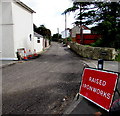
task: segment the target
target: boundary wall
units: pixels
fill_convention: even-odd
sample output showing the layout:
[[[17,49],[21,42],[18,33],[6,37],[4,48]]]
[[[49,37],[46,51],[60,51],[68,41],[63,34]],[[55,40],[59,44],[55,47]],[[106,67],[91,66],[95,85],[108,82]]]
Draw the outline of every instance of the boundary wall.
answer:
[[[94,47],[82,45],[75,42],[70,42],[69,45],[70,45],[70,49],[71,49],[78,54],[83,57],[93,59],[99,59],[110,60],[114,60],[117,54],[116,50],[114,48],[100,47]]]

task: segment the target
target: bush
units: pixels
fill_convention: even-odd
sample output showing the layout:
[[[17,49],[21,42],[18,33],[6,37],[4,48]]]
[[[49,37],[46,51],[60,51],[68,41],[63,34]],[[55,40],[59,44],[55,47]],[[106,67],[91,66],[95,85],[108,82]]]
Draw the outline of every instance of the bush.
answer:
[[[60,40],[59,38],[59,42],[62,43],[63,41],[62,37]]]
[[[117,55],[115,60],[120,62],[120,49],[118,49],[118,55]]]
[[[69,38],[66,38],[68,42],[72,41],[72,38],[68,37]]]
[[[95,43],[89,44],[93,47],[99,47],[103,46],[103,41],[101,37],[100,39],[98,39]]]

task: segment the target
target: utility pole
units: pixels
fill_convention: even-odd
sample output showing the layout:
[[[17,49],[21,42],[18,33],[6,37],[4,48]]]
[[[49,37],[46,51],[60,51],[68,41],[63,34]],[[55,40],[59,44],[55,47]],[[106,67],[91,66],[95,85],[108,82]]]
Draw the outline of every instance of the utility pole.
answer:
[[[65,12],[65,39],[67,45],[67,16]]]
[[[59,39],[59,28],[57,28],[58,36],[58,41]]]
[[[67,32],[66,34],[67,26],[67,17],[65,12],[65,39],[67,36]]]
[[[80,43],[83,44],[83,35],[82,22],[82,14],[81,16],[82,12],[82,4],[80,2]]]
[[[59,35],[59,28],[57,28],[57,31]]]

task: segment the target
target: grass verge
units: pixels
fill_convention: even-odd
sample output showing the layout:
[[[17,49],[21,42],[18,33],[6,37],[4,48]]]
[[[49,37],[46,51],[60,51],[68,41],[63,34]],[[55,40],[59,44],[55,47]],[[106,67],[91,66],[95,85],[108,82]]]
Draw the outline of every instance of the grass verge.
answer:
[[[120,48],[118,51],[118,55],[117,55],[115,60],[120,62]]]

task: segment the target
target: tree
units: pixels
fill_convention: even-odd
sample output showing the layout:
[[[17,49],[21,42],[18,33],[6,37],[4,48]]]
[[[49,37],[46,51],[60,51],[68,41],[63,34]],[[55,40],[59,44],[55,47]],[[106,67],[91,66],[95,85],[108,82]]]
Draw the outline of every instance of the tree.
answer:
[[[47,38],[51,38],[51,33],[50,29],[46,29],[46,36]]]
[[[37,27],[34,23],[33,28],[34,26],[34,31],[39,34],[48,39],[51,39],[51,33],[50,29],[47,29],[44,25],[40,25],[40,27]]]
[[[40,34],[45,37],[46,35],[46,27],[44,25],[40,25],[40,27],[38,27],[39,34]]]
[[[90,16],[94,15],[95,14],[91,14],[94,10],[95,6],[92,5],[95,3],[91,2],[73,2],[73,6],[65,10],[62,14],[70,13],[71,12],[75,12],[75,17],[76,21],[74,23],[77,25],[88,25],[92,23],[91,21],[92,21]]]
[[[60,38],[61,40],[62,35],[57,33],[55,34],[53,34],[52,39],[52,41],[54,41],[58,42],[59,40]]]
[[[71,12],[76,12],[77,13],[75,17],[76,19],[75,23],[74,21],[75,24],[80,26],[81,41],[81,45],[83,42],[83,36],[82,25],[88,25],[92,23],[91,20],[92,22],[91,17],[88,16],[91,14],[92,10],[94,7],[91,5],[94,3],[90,2],[73,2],[73,6],[65,10],[62,14],[65,14]]]
[[[104,41],[100,43],[103,43],[99,46],[104,46],[111,47],[120,48],[120,31],[119,27],[120,21],[120,2],[104,2],[106,3],[100,2],[102,3],[97,3],[95,4],[97,8],[98,7],[100,9],[95,12],[96,14],[95,18],[94,16],[94,21],[97,22],[99,22],[97,26],[92,29],[96,30],[103,35],[103,40],[101,41]]]
[[[33,28],[34,32],[37,32],[37,27],[34,23],[33,25]]]
[[[64,11],[64,13],[73,12],[77,11],[79,8],[80,10],[76,17],[77,17],[76,20],[75,24],[79,24],[80,25],[84,24],[87,25],[96,23],[98,25],[92,29],[96,30],[103,35],[102,40],[103,41],[101,46],[113,47],[120,48],[120,38],[119,40],[120,34],[120,28],[119,30],[120,22],[120,2],[88,2],[87,3],[81,2],[73,2],[73,7],[69,8]]]

